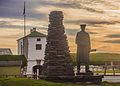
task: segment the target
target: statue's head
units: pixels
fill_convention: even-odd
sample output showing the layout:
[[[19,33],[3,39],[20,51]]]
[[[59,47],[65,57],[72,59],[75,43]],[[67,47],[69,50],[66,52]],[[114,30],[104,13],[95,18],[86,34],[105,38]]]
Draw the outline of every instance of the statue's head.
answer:
[[[86,24],[81,24],[80,27],[81,25],[81,30],[84,31],[86,27]]]

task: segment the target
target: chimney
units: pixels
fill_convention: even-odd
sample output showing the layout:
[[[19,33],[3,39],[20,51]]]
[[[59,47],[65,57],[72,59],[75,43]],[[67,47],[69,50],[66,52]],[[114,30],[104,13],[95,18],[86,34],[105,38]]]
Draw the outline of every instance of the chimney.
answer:
[[[31,34],[33,31],[33,29],[30,29]]]
[[[33,32],[36,31],[36,28],[33,28]]]
[[[37,28],[32,28],[34,29],[30,29],[30,31],[31,33],[37,30],[35,29]]]

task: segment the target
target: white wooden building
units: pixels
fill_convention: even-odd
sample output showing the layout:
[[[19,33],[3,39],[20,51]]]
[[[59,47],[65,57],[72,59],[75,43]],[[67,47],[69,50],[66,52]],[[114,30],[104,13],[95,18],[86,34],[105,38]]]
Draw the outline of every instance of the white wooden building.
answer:
[[[46,45],[46,35],[36,31],[36,28],[32,28],[34,29],[31,29],[31,33],[26,36],[21,38],[17,40],[18,44],[18,54],[20,55],[24,55],[27,59],[27,70],[26,74],[33,74],[33,67],[37,65],[43,64],[44,58],[45,49]]]

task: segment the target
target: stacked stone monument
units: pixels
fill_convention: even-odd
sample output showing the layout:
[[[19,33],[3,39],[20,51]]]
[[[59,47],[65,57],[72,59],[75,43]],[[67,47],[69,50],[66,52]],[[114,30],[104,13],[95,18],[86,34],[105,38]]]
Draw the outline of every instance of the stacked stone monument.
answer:
[[[55,76],[53,77],[66,76],[74,76],[73,65],[72,66],[72,61],[70,57],[68,44],[67,42],[67,38],[65,34],[63,23],[63,13],[60,11],[52,11],[49,16],[49,21],[50,23],[48,27],[48,31],[47,42],[45,53],[45,61],[43,65],[43,68],[42,75],[49,77]]]

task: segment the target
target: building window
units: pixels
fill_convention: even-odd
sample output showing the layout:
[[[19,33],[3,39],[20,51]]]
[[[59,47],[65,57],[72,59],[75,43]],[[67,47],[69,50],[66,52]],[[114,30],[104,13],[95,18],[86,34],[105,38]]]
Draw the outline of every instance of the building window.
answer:
[[[37,38],[37,41],[41,41],[41,39],[39,38]]]
[[[41,50],[42,48],[42,44],[36,44],[36,50]]]

